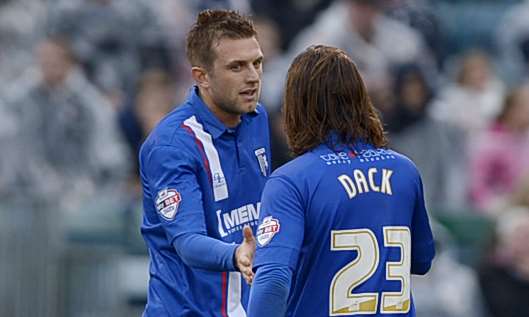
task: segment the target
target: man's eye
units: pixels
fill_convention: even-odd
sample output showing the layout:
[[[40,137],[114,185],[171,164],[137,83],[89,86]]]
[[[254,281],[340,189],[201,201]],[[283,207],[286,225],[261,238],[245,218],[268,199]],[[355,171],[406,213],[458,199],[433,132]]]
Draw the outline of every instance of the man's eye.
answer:
[[[231,68],[230,69],[233,71],[240,71],[241,69],[241,65],[233,65],[229,67]]]

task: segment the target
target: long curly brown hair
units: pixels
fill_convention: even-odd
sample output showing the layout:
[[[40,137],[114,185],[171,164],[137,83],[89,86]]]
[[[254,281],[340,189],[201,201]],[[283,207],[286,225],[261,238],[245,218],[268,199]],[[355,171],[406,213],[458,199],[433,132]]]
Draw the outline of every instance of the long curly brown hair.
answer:
[[[308,48],[294,59],[288,71],[283,112],[288,143],[290,150],[296,155],[300,155],[323,143],[335,147],[329,137],[331,133],[336,133],[339,143],[350,144],[360,139],[380,148],[386,146],[387,142],[379,116],[376,110],[373,106],[362,78],[354,63],[346,53],[338,48],[321,45],[316,45]]]

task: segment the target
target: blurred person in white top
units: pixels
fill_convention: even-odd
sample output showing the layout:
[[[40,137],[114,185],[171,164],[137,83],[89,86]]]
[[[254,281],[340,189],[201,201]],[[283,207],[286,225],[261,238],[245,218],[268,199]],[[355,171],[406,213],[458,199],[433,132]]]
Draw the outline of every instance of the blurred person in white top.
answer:
[[[366,81],[367,86],[371,90],[380,85],[386,85],[389,79],[389,66],[411,62],[433,65],[432,59],[420,34],[406,24],[385,15],[382,11],[382,5],[380,0],[340,0],[334,2],[330,7],[321,13],[313,24],[299,34],[294,40],[288,55],[293,56],[311,44],[324,44],[338,47],[345,50],[354,60]]]
[[[486,128],[500,111],[505,92],[505,86],[496,75],[490,60],[484,52],[476,50],[472,50],[464,54],[461,59],[456,68],[455,75],[455,79],[442,88],[431,108],[432,114],[436,119],[448,123],[462,131],[467,142],[472,143],[474,138]]]
[[[13,83],[10,93],[5,99],[7,113],[16,123],[16,130],[10,140],[5,140],[5,146],[11,150],[2,154],[0,162],[0,187],[8,192],[0,192],[0,197],[4,196],[16,202],[26,200],[41,204],[50,204],[56,207],[70,205],[106,189],[117,189],[128,171],[128,163],[125,159],[124,145],[118,133],[115,114],[109,103],[93,85],[89,83],[77,63],[68,42],[62,38],[48,37],[39,42],[35,54],[37,65],[30,65],[21,79]]]

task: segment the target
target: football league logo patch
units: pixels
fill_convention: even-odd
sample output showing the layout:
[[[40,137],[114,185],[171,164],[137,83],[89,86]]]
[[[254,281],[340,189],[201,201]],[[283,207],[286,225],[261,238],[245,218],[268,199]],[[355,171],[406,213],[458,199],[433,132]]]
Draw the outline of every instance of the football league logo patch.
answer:
[[[258,161],[261,173],[262,173],[262,175],[266,177],[268,173],[268,162],[265,148],[260,148],[256,150],[255,149],[254,153]]]
[[[280,224],[278,219],[275,219],[271,216],[269,216],[264,218],[262,223],[258,226],[257,233],[257,240],[258,244],[262,247],[268,244],[272,239],[280,230]]]
[[[158,194],[156,200],[156,208],[158,212],[161,216],[167,220],[173,220],[178,210],[179,205],[181,201],[181,196],[179,192],[173,189],[162,189]]]

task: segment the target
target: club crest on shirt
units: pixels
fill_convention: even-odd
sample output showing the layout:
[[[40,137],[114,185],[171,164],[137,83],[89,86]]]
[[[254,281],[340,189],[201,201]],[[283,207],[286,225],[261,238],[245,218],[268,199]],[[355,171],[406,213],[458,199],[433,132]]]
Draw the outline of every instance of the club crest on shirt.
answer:
[[[167,220],[173,220],[178,210],[179,205],[181,201],[181,196],[179,192],[174,189],[164,189],[159,191],[157,195],[155,203],[156,203],[156,209],[161,216]]]
[[[258,244],[262,247],[268,244],[272,239],[280,230],[280,225],[279,220],[272,217],[273,216],[269,216],[264,218],[262,223],[258,227],[257,232],[257,236],[256,236]]]
[[[268,163],[266,153],[266,151],[264,147],[263,147],[254,151],[260,167],[260,170],[263,176],[267,176],[268,172]]]

